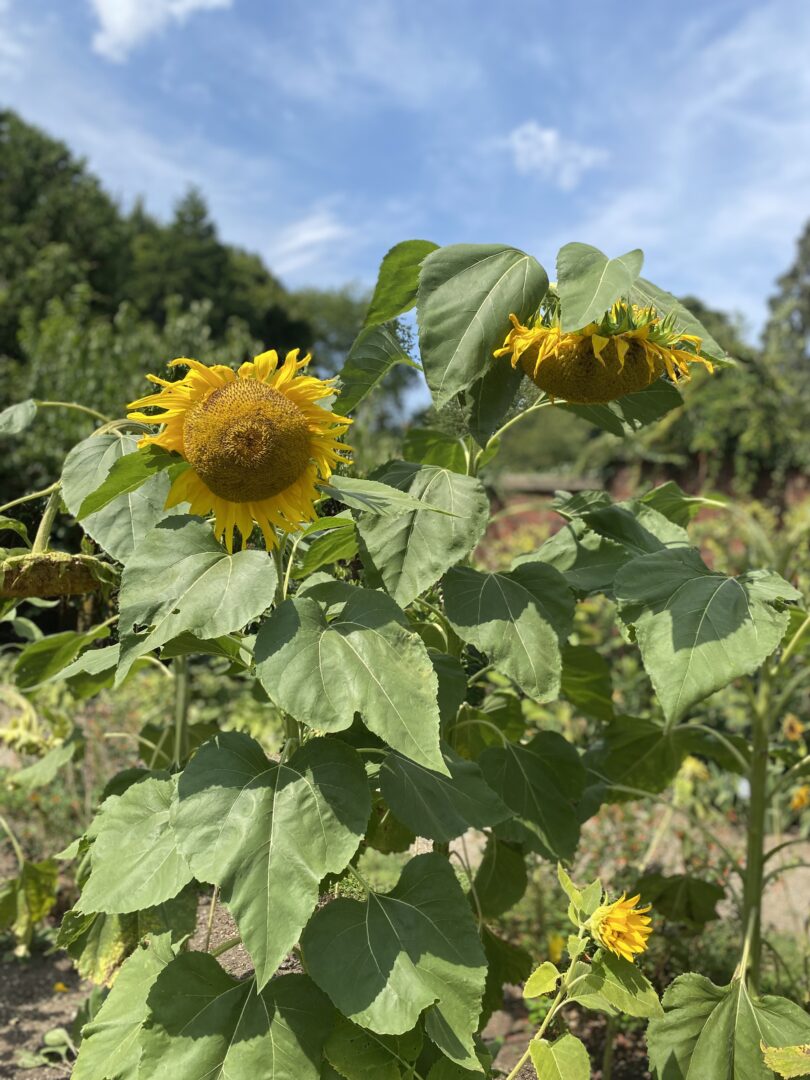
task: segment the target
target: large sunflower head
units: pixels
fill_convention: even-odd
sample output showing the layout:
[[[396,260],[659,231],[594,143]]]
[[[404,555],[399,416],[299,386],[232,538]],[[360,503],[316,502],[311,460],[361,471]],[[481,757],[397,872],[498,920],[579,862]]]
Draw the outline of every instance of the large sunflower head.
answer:
[[[513,326],[495,357],[510,356],[513,367],[520,366],[536,385],[552,398],[560,398],[573,403],[603,403],[643,389],[666,372],[673,382],[689,378],[689,364],[700,363],[712,372],[712,362],[701,354],[701,338],[677,330],[671,317],[661,317],[653,307],[642,308],[619,299],[599,322],[593,322],[574,332],[562,332],[558,305],[551,305],[529,326],[523,326],[514,314],[510,315]]]
[[[316,516],[317,481],[328,479],[337,464],[347,459],[348,448],[337,440],[352,422],[317,403],[335,394],[334,384],[302,373],[312,357],[300,358],[294,349],[280,365],[276,351],[265,352],[235,371],[222,365],[206,366],[193,359],[179,358],[169,364],[189,368],[183,379],[173,383],[150,374],[146,377],[163,389],[130,404],[130,410],[156,406],[164,411],[154,414],[132,411],[130,418],[144,423],[164,425],[158,434],[145,436],[139,445],[155,444],[182,455],[191,466],[175,478],[166,503],[167,508],[188,501],[192,514],[215,515],[215,534],[232,550],[235,527],[245,541],[257,523],[269,548],[276,543],[276,529],[291,533]]]
[[[631,962],[636,954],[644,952],[647,947],[647,940],[652,932],[651,920],[648,914],[650,906],[638,907],[639,895],[626,900],[623,894],[617,901],[599,906],[591,917],[588,924],[594,938],[602,947]]]

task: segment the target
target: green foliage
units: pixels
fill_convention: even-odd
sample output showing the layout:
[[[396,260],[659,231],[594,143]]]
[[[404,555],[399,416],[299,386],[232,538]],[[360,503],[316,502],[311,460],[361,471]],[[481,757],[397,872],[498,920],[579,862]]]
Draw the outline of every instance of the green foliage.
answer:
[[[351,349],[338,343],[360,311],[359,296],[331,339],[348,405],[371,408],[369,396],[412,367],[411,344],[398,316],[415,304],[433,413],[371,477],[335,475],[319,485],[317,518],[264,552],[251,537],[235,554],[224,550],[208,522],[164,503],[183,456],[138,449],[131,423],[114,420],[92,435],[82,428],[61,472],[64,502],[121,588],[83,603],[79,628],[43,633],[29,616],[5,607],[3,629],[21,637],[4,740],[38,756],[18,777],[19,791],[37,791],[95,751],[85,710],[127,694],[126,730],[103,732],[130,741],[132,754],[102,792],[96,812],[61,857],[73,862],[78,900],[63,919],[58,938],[84,976],[113,988],[86,1031],[75,1072],[81,1080],[266,1075],[275,1080],[457,1080],[494,1075],[479,1034],[511,981],[546,1005],[514,1076],[531,1060],[540,1078],[577,1080],[589,1074],[587,1049],[563,1027],[567,1004],[650,1022],[650,1056],[658,1079],[766,1076],[763,1054],[808,1042],[807,1015],[788,1000],[762,997],[761,905],[768,806],[784,805],[806,766],[802,732],[775,737],[775,717],[801,695],[808,622],[790,564],[805,541],[788,529],[772,560],[785,576],[756,565],[732,574],[704,562],[692,518],[709,503],[669,482],[636,498],[614,501],[604,490],[559,492],[552,505],[564,522],[558,534],[502,568],[489,564],[490,498],[477,472],[497,458],[503,426],[514,431],[527,415],[577,425],[568,408],[527,393],[508,363],[493,362],[513,315],[530,322],[547,291],[546,273],[530,255],[499,245],[438,248],[421,241],[400,245],[385,257],[365,328]],[[138,209],[131,255],[142,311],[110,317],[82,284],[24,323],[32,356],[71,325],[81,343],[124,342],[140,365],[154,342],[207,340],[203,359],[235,361],[256,324],[248,311],[240,328],[219,319],[234,272],[269,320],[272,297],[257,263],[220,245],[199,196],[188,196],[165,234]],[[609,841],[583,887],[558,863],[553,956],[533,958],[501,921],[526,893],[530,870],[551,879],[550,861],[574,865],[586,822],[600,838],[628,797],[668,804],[653,837],[621,870],[619,888],[635,881],[656,912],[695,935],[739,894],[722,873],[744,874],[745,888],[728,926],[743,928],[737,977],[728,988],[681,974],[662,1003],[642,964],[622,958],[646,949],[645,913],[602,884]],[[583,244],[559,253],[559,293],[566,326],[597,318],[615,298],[652,300],[685,330],[707,334],[675,299],[639,278],[640,252],[613,261]],[[750,828],[746,866],[686,859],[682,873],[658,873],[652,859],[673,814],[690,814],[709,833],[696,792],[698,774],[709,785],[723,776]],[[0,920],[26,945],[55,898],[56,862],[29,862],[2,818],[21,869],[0,891]],[[614,438],[673,415],[679,392],[661,379],[642,393],[579,413]],[[51,408],[29,387],[30,404],[0,417],[13,457]],[[236,979],[217,958],[243,944],[253,970]],[[213,298],[206,311],[164,303],[169,280],[188,306],[203,286]],[[212,946],[218,904],[226,906],[239,935]],[[49,692],[65,695],[59,727],[36,712]],[[212,887],[209,926],[196,926],[200,884]],[[51,498],[34,546],[46,548],[59,500]],[[746,694],[742,720],[729,723],[723,703]],[[740,774],[748,780],[748,806],[735,788]]]

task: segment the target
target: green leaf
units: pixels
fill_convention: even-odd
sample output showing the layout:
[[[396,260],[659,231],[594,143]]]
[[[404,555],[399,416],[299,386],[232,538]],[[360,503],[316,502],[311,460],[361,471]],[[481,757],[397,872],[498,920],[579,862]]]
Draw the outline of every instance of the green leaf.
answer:
[[[695,496],[689,496],[673,481],[668,481],[641,496],[640,502],[651,507],[679,526],[686,527],[703,506],[717,506],[719,501]]]
[[[572,999],[587,1008],[610,1012],[613,1008],[631,1016],[646,1018],[660,1017],[663,1013],[656,991],[636,965],[607,951],[600,951],[596,955],[586,975],[577,984]]]
[[[509,363],[499,364],[495,363],[484,372],[461,396],[461,411],[470,434],[479,446],[485,447],[494,434],[499,430],[506,418],[514,401],[524,376],[521,368],[513,369]]]
[[[375,289],[364,323],[367,327],[388,321],[411,309],[416,301],[420,266],[426,257],[439,246],[427,240],[409,240],[397,244],[388,251],[382,260]]]
[[[446,653],[429,649],[429,655],[438,679],[438,704],[443,728],[451,723],[455,718],[461,705],[465,701],[467,690],[467,673],[459,659]]]
[[[526,891],[528,881],[525,858],[522,850],[490,833],[487,839],[485,850],[474,879],[473,886],[482,914],[489,919],[504,914],[520,900]]]
[[[0,437],[7,437],[20,434],[33,422],[37,412],[37,405],[33,399],[28,399],[12,405],[0,411]]]
[[[713,1080],[773,1080],[772,1070],[763,1062],[760,1046],[761,1041],[777,1046],[802,1043],[810,1040],[810,1018],[800,1006],[783,998],[774,996],[757,997],[750,994],[743,982],[738,980],[719,988],[702,975],[690,973],[677,977],[663,997],[665,1016],[650,1022],[647,1034],[650,1062],[659,1080],[696,1080],[709,1077]]]
[[[479,1023],[482,1028],[493,1012],[504,1008],[504,997],[503,988],[505,984],[519,985],[527,979],[533,967],[533,959],[525,949],[506,940],[493,932],[488,926],[484,925],[481,930],[481,936],[487,962],[487,972],[482,1011]]]
[[[14,680],[19,689],[28,690],[62,673],[80,653],[96,640],[109,636],[110,632],[108,627],[98,626],[84,633],[66,631],[40,638],[28,645],[21,651],[14,667]]]
[[[38,862],[24,861],[16,876],[0,884],[0,930],[10,929],[19,943],[27,947],[32,940],[34,928],[50,911],[56,900],[58,865],[52,858]]]
[[[53,748],[42,757],[30,765],[5,777],[8,786],[28,792],[52,783],[62,768],[76,756],[84,747],[84,738],[77,728],[61,745]]]
[[[71,1076],[75,1080],[137,1080],[140,1057],[139,1035],[148,1015],[146,1000],[152,986],[160,973],[173,958],[170,934],[151,939],[148,947],[136,949],[123,965],[110,992],[95,1017],[83,1029],[80,1050]]]
[[[709,921],[719,918],[715,906],[725,898],[725,890],[720,886],[685,874],[665,875],[653,873],[644,875],[637,882],[634,890],[640,893],[645,903],[652,903],[656,912],[671,920],[684,923],[695,928],[701,928]]]
[[[536,312],[548,288],[548,277],[535,258],[508,246],[459,244],[441,248],[426,257],[421,268],[417,303],[420,349],[423,365],[436,408],[444,407],[459,391],[467,389],[494,363],[493,352],[501,346],[510,328],[509,315],[513,312],[523,323]]]
[[[476,1030],[486,972],[485,959],[467,900],[447,860],[436,853],[414,857],[404,868],[397,886],[388,894],[372,892],[365,902],[347,899],[333,901],[315,915],[301,936],[306,970],[346,1017],[380,1034],[402,1034],[414,1027],[422,1010],[427,1009],[426,1032],[445,1055],[470,1068],[478,1068],[472,1035]]]
[[[179,513],[177,509],[165,510],[170,484],[169,474],[164,471],[153,476],[135,490],[124,492],[82,521],[82,529],[118,562],[126,562],[137,544],[159,521]],[[69,512],[78,519],[85,500],[103,484],[114,464],[123,457],[137,453],[137,436],[117,432],[90,436],[71,449],[65,461],[62,477],[62,494]]]
[[[571,630],[575,605],[574,596],[560,573],[554,568],[542,562],[524,562],[509,573],[480,572],[464,566],[451,569],[444,579],[445,610],[448,621],[459,636],[485,653],[497,669],[514,681],[523,692],[538,701],[552,700],[559,695],[562,660],[560,650]]]
[[[327,611],[311,596],[284,601],[260,627],[255,648],[258,677],[273,702],[297,719],[313,727],[335,732],[349,727],[358,712],[365,724],[391,746],[416,762],[443,773],[447,771],[439,749],[439,718],[436,675],[422,640],[408,629],[407,620],[394,602],[382,593],[346,585],[336,606]]]
[[[296,579],[302,579],[322,568],[331,565],[337,561],[351,559],[358,553],[358,540],[354,522],[349,520],[341,523],[339,527],[333,528],[316,537],[309,546],[292,575]]]
[[[30,542],[26,525],[22,522],[4,515],[0,515],[0,533],[7,531],[13,532],[21,537],[29,548]]]
[[[442,751],[449,775],[435,772],[396,753],[389,754],[383,762],[380,771],[380,787],[382,795],[397,817],[417,835],[444,842],[462,834],[469,828],[482,828],[504,820],[510,816],[510,811],[486,783],[480,769],[475,763],[466,761],[446,746]]]
[[[600,721],[608,722],[615,716],[612,698],[613,691],[610,668],[606,660],[592,647],[581,645],[576,646],[568,644],[562,649],[562,660],[561,693],[581,712]]]
[[[702,323],[682,304],[670,293],[663,290],[644,278],[638,278],[631,290],[630,300],[642,306],[653,306],[659,314],[673,316],[675,328],[682,333],[694,334],[702,339],[702,354],[720,360],[726,358],[726,352],[711,335]]]
[[[622,546],[629,555],[642,555],[659,551],[663,549],[688,545],[689,539],[685,530],[668,519],[654,509],[633,499],[623,503],[590,510],[582,514],[582,519],[589,528],[604,538]]]
[[[601,744],[589,749],[583,761],[598,777],[610,783],[652,793],[659,793],[673,780],[686,756],[702,749],[701,734],[685,726],[669,728],[653,720],[628,716],[618,716],[603,729]]]
[[[98,912],[121,914],[152,907],[176,896],[193,877],[186,859],[180,853],[169,820],[175,785],[173,781],[150,778],[132,786],[121,796],[112,796],[105,801],[93,824],[95,840],[91,850],[91,870],[75,909],[84,913]]]
[[[358,1026],[338,1015],[337,1022],[324,1047],[324,1054],[331,1064],[345,1080],[402,1080],[403,1076],[407,1076],[421,1050],[423,1041],[422,1031],[418,1027],[401,1035],[381,1035]]]
[[[585,788],[586,774],[575,748],[556,732],[539,732],[527,745],[512,744],[486,749],[478,760],[485,778],[516,816],[532,838],[540,844],[541,851],[567,860],[573,856],[578,842],[580,826],[575,804]]]
[[[320,1080],[323,1045],[334,1021],[334,1012],[324,996],[305,975],[289,975],[274,979],[259,992],[254,978],[240,982],[225,972],[211,955],[192,952],[179,955],[159,974],[148,995],[150,1018],[141,1035],[141,1075],[153,1080],[206,1080],[216,1077],[261,1077],[270,1080]]]
[[[483,535],[489,516],[489,501],[481,481],[437,466],[421,466],[408,462],[393,462],[383,467],[379,475],[385,481],[416,499],[419,506],[395,518],[362,518],[357,525],[364,547],[361,553],[365,562],[378,572],[387,591],[403,607],[436,582],[444,572],[471,552]],[[429,512],[428,504],[444,509],[448,513],[443,516]]]
[[[643,427],[656,421],[673,410],[683,405],[683,399],[675,386],[663,378],[659,378],[646,388],[605,404],[582,404],[560,403],[554,406],[576,415],[597,427],[622,438],[638,431]]]
[[[429,504],[399,488],[376,480],[332,475],[329,483],[319,483],[319,488],[326,495],[355,510],[385,517],[397,517],[407,512],[431,510],[447,516],[453,516],[454,512],[442,506]]]
[[[557,254],[557,287],[561,308],[561,327],[564,332],[575,331],[594,321],[598,322],[619,297],[626,297],[640,273],[644,257],[639,248],[611,260],[597,248],[581,243],[568,243]]]
[[[515,560],[515,567],[525,561],[541,560],[557,569],[572,589],[584,596],[599,592],[610,594],[616,574],[630,559],[627,549],[620,544],[607,539],[588,528],[582,519],[575,519],[561,529],[540,547],[535,554]]]
[[[174,465],[183,465],[182,459],[178,455],[171,453],[156,445],[149,445],[116,459],[100,487],[86,496],[83,500],[76,519],[81,520],[106,506],[121,495],[134,491],[155,475]]]
[[[84,698],[91,697],[100,690],[113,685],[120,656],[120,644],[117,644],[86,650],[74,661],[56,674],[53,678],[67,683],[75,697]],[[147,665],[149,661],[142,657],[131,666],[129,674],[133,674]]]
[[[336,739],[316,738],[299,749],[283,764],[269,761],[257,742],[245,734],[226,731],[202,747],[182,772],[173,822],[178,842],[197,878],[220,886],[222,896],[237,922],[245,945],[254,962],[259,989],[266,984],[297,940],[318,901],[320,881],[328,874],[342,872],[356,851],[370,818],[371,800],[361,758],[349,747]]]
[[[434,465],[462,474],[467,474],[467,452],[462,439],[437,430],[422,428],[411,428],[406,432],[403,444],[403,456],[405,460],[419,464]]]
[[[738,677],[755,671],[780,644],[789,618],[780,600],[798,600],[801,594],[772,571],[754,571],[733,579],[708,569],[695,549],[671,549],[636,558],[617,574],[614,585],[621,619],[634,631],[643,659],[664,713],[670,723],[681,719],[695,704]]]
[[[551,1043],[542,1039],[533,1039],[530,1044],[531,1058],[539,1080],[590,1080],[591,1074],[590,1059],[585,1045],[576,1037],[568,1033]]]
[[[545,961],[532,972],[524,987],[523,994],[524,998],[532,998],[542,996],[554,992],[561,977],[560,973],[554,964],[549,961]]]
[[[339,409],[344,415],[352,412],[377,387],[393,368],[399,364],[416,367],[412,359],[404,349],[393,325],[371,325],[362,330],[353,344],[339,373],[340,383]]]
[[[266,551],[242,550],[230,556],[216,540],[210,527],[198,519],[184,516],[162,522],[140,542],[124,570],[119,601],[121,646],[117,683],[126,675],[135,659],[187,631],[202,639],[215,638],[241,628],[256,618],[273,603],[277,579],[273,562]]]
[[[780,1047],[768,1046],[763,1043],[761,1045],[765,1064],[783,1078],[799,1078],[808,1076],[810,1072],[810,1044]]]

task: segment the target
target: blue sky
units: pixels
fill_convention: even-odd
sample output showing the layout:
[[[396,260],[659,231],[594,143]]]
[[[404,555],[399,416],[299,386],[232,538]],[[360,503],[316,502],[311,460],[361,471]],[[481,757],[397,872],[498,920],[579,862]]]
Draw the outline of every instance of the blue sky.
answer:
[[[590,242],[615,255],[638,245],[646,251],[645,275],[676,292],[695,292],[714,305],[744,313],[753,334],[761,324],[773,280],[792,261],[795,240],[810,212],[810,9],[808,0],[654,0],[630,5],[620,0],[499,0],[411,0],[58,0],[0,0],[0,101],[70,143],[126,206],[138,193],[162,217],[190,182],[203,188],[224,238],[258,251],[288,285],[372,283],[381,254],[400,239],[511,243],[535,254],[552,274],[556,249],[569,239]]]

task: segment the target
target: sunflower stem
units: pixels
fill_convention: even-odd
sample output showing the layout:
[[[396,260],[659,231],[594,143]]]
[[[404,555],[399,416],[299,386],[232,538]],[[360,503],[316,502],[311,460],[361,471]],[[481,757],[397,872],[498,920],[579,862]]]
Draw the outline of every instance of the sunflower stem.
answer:
[[[40,554],[47,551],[53,526],[58,513],[61,497],[61,486],[57,485],[51,492],[36,533],[31,550],[31,554]]]
[[[49,496],[60,487],[60,481],[56,481],[44,489],[24,495],[7,503],[0,506],[0,514],[15,507],[37,499]]]
[[[215,886],[213,892],[209,909],[206,926],[206,933],[203,950],[205,952],[209,952],[214,920],[219,894],[219,886]]]
[[[603,1052],[602,1069],[602,1075],[601,1080],[612,1080],[615,1038],[618,1026],[616,1018],[612,1016],[607,1019],[605,1031],[605,1043]]]
[[[174,685],[175,695],[174,726],[174,764],[179,770],[188,753],[188,712],[190,699],[189,688],[189,670],[187,657],[178,657],[175,661],[175,681]]]
[[[53,401],[39,400],[35,399],[34,404],[39,408],[63,408],[76,410],[91,416],[106,423],[110,422],[111,418],[89,407],[76,403],[57,401]]]
[[[5,833],[12,847],[20,869],[22,870],[25,860],[22,849],[13,831],[4,816],[0,815],[0,827]]]
[[[750,974],[750,983],[754,991],[758,991],[761,971],[761,914],[765,857],[765,823],[768,801],[767,791],[770,723],[770,698],[771,676],[769,664],[762,667],[753,718],[752,752],[749,775],[750,791],[749,818],[743,900],[742,923],[747,928],[741,963],[743,978],[747,967]]]

